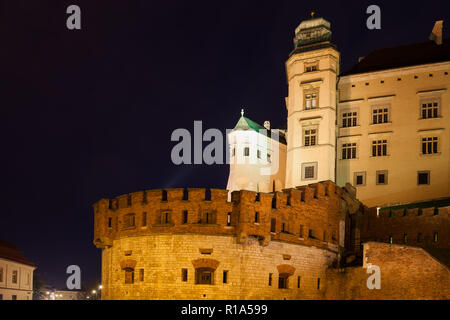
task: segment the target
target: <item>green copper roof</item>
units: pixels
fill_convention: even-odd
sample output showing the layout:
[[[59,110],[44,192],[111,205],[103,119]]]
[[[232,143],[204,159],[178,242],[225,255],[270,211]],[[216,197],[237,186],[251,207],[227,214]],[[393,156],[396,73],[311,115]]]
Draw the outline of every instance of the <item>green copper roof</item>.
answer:
[[[234,128],[234,130],[247,130],[252,129],[255,131],[259,132],[259,130],[263,130],[266,129],[262,126],[261,126],[255,122],[243,116],[241,116],[238,122]]]

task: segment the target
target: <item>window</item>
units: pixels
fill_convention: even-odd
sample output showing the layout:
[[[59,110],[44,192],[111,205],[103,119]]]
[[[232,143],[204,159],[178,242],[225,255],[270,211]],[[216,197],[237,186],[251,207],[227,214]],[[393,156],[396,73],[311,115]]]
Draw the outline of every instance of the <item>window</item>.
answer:
[[[270,163],[271,163],[271,154],[267,154],[267,162]]]
[[[162,190],[162,201],[167,201],[167,191],[166,190]]]
[[[304,226],[302,225],[300,225],[299,236],[301,238],[303,238],[304,234]]]
[[[161,215],[161,224],[169,224],[170,222],[170,213],[168,212],[162,212]]]
[[[311,163],[303,163],[302,166],[302,180],[312,180],[317,179],[317,162],[313,162]]]
[[[133,284],[134,282],[134,269],[130,268],[125,268],[125,284]]]
[[[438,153],[438,137],[426,137],[422,138],[422,154],[434,154]]]
[[[235,154],[235,148],[233,148],[232,151],[232,155],[234,158]]]
[[[343,128],[357,126],[357,112],[355,111],[353,112],[346,112],[342,114],[342,126]]]
[[[124,228],[130,228],[135,227],[135,214],[133,213],[129,213],[131,214],[127,214],[124,216],[123,225]]]
[[[223,272],[223,282],[224,284],[228,283],[228,272],[229,271],[225,270]]]
[[[418,185],[429,185],[430,183],[430,171],[419,171],[418,174]]]
[[[112,219],[110,216],[108,219],[108,228],[111,228],[112,226]]]
[[[228,212],[227,217],[227,226],[231,226],[231,212]]]
[[[244,156],[249,156],[249,147],[245,147],[244,150]]]
[[[185,201],[189,200],[189,192],[185,187],[183,190],[183,196],[182,200],[187,200]]]
[[[205,212],[203,215],[202,223],[205,224],[215,224],[216,222],[216,215],[213,213],[209,212]]]
[[[355,159],[356,157],[356,143],[347,143],[342,145],[342,159]]]
[[[259,219],[259,212],[255,212],[254,221],[255,223],[259,223],[260,222]]]
[[[316,92],[312,92],[310,93],[306,93],[305,96],[305,108],[306,110],[313,109],[318,107],[318,93]]]
[[[213,278],[214,270],[210,268],[197,268],[196,271],[196,284],[207,284],[212,285],[213,283]]]
[[[436,244],[438,241],[438,232],[434,232],[433,240]]]
[[[439,101],[438,99],[435,99],[427,101],[422,101],[421,104],[421,118],[423,119],[436,118],[439,116]]]
[[[282,229],[281,232],[286,233],[287,232],[286,227],[286,225],[283,221],[282,225]]]
[[[305,68],[305,72],[313,72],[318,70],[318,65],[316,64],[312,64],[314,65],[306,65]]]
[[[384,170],[380,171],[377,171],[376,174],[376,184],[379,185],[384,185],[388,184],[388,171]]]
[[[389,115],[389,108],[387,107],[376,107],[372,109],[372,124],[376,124],[387,123],[389,122],[388,113]]]
[[[308,232],[308,237],[311,238],[315,238],[313,234],[313,230],[311,229],[309,229]]]
[[[289,274],[283,273],[281,274],[279,274],[278,288],[281,289],[287,289],[288,287],[288,282]]]
[[[317,281],[317,290],[320,290],[320,278],[318,278]]]
[[[144,269],[142,268],[140,269],[139,270],[139,279],[141,282],[144,281]]]
[[[270,273],[269,274],[269,286],[272,286],[272,275],[274,274]]]
[[[297,281],[297,288],[300,288],[301,284],[301,278],[302,277],[298,276]]]
[[[18,272],[17,270],[13,270],[12,273],[12,283],[17,284],[18,280]]]
[[[257,150],[257,158],[260,159],[261,157],[261,151],[259,150]]]
[[[417,240],[418,243],[421,243],[422,241],[422,233],[418,233]]]
[[[17,300],[17,295],[12,295],[12,300]]]
[[[376,141],[372,141],[372,155],[373,157],[380,156],[386,156],[387,154],[387,140],[374,140]]]
[[[366,183],[366,172],[355,172],[354,175],[354,185],[357,186],[364,186]]]
[[[407,243],[408,239],[407,234],[405,233],[403,238],[405,245]]]
[[[182,282],[187,282],[188,280],[188,269],[183,268],[182,271]]]
[[[271,227],[270,231],[273,233],[277,232],[276,231],[276,218],[272,218],[271,221]]]
[[[143,212],[142,217],[142,225],[143,227],[147,226],[147,212]]]
[[[3,271],[4,273],[3,269],[4,271],[3,267],[0,267],[0,282],[3,282]]]
[[[183,210],[182,215],[182,224],[187,224],[188,222],[188,212],[187,210]]]
[[[304,130],[304,146],[312,146],[316,145],[317,139],[317,130],[315,129],[306,129],[308,130]]]

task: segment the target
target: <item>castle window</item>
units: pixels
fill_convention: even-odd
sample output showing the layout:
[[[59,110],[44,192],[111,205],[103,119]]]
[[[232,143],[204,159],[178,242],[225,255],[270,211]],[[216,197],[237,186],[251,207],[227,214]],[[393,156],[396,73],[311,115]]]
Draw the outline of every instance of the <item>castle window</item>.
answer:
[[[286,233],[287,232],[286,229],[286,225],[283,221],[282,225],[282,229],[281,232]]]
[[[421,118],[423,119],[436,118],[439,116],[439,99],[434,98],[436,99],[425,100],[427,101],[421,101]]]
[[[216,217],[215,213],[207,212],[206,211],[203,215],[202,223],[205,224],[215,224],[216,222]]]
[[[276,231],[276,218],[272,218],[271,221],[271,227],[270,231],[273,233],[277,232]]]
[[[373,157],[382,156],[386,156],[387,154],[387,140],[376,140],[372,141],[372,155]]]
[[[170,222],[170,213],[168,212],[162,212],[161,214],[161,218],[160,223],[163,224],[169,224]]]
[[[357,126],[357,112],[347,112],[342,114],[342,126],[343,128]]]
[[[125,268],[125,284],[133,284],[134,282],[134,269],[130,268]]]
[[[261,157],[261,151],[259,150],[257,150],[257,158],[260,159]]]
[[[260,221],[259,220],[260,216],[259,218],[259,212],[255,212],[254,221],[255,223],[259,223]]]
[[[3,282],[3,271],[4,273],[3,269],[4,271],[3,267],[0,267],[0,282]]]
[[[366,172],[355,172],[354,175],[354,185],[357,186],[364,186],[366,183]]]
[[[317,130],[315,129],[306,129],[308,130],[304,130],[304,146],[312,146],[316,145],[317,139]]]
[[[270,163],[271,163],[271,154],[267,154],[267,162]]]
[[[305,72],[313,72],[318,70],[318,65],[316,64],[308,64],[310,65],[305,65]]]
[[[186,202],[189,198],[189,193],[187,189],[185,187],[183,190],[183,196],[182,200],[186,200]]]
[[[127,206],[130,207],[131,207],[132,203],[132,200],[131,195],[128,195],[127,198]]]
[[[385,106],[381,107],[374,107],[372,110],[372,124],[376,124],[387,123],[389,122],[389,108]]]
[[[434,232],[434,234],[433,239],[436,244],[438,241],[438,232]]]
[[[249,156],[249,147],[245,147],[244,150],[244,156]]]
[[[228,212],[227,217],[227,226],[231,226],[231,212]]]
[[[347,143],[342,145],[342,159],[355,159],[356,157],[356,143]]]
[[[147,226],[147,212],[143,212],[142,217],[142,225],[143,227]]]
[[[297,288],[300,288],[301,284],[301,278],[302,277],[298,276],[297,281]]]
[[[223,272],[223,283],[226,284],[228,283],[228,272],[229,271],[225,270]]]
[[[281,273],[283,274],[279,274],[278,288],[281,289],[287,289],[288,287],[288,282],[289,274],[285,273]]]
[[[388,171],[386,170],[379,170],[381,171],[376,171],[376,184],[379,185],[384,185],[388,184]]]
[[[162,201],[167,201],[167,191],[166,190],[162,190]]]
[[[232,155],[234,158],[235,154],[235,148],[233,148],[232,151]]]
[[[17,270],[13,270],[12,273],[12,282],[13,284],[17,284],[18,280],[18,272]]]
[[[301,238],[303,238],[304,226],[302,225],[300,225],[299,236]]]
[[[308,236],[309,238],[313,238],[314,239],[315,238],[313,234],[313,230],[311,229],[309,229],[308,232]]]
[[[418,243],[421,243],[422,241],[422,233],[418,233],[417,240]]]
[[[127,214],[124,216],[123,225],[124,228],[131,228],[135,227],[135,214],[133,213],[129,213],[131,214]]]
[[[140,268],[142,269],[139,269],[139,281],[143,282],[144,280],[144,269]]]
[[[210,268],[197,268],[196,271],[196,284],[206,284],[211,285],[213,284],[213,280],[214,270]]]
[[[188,280],[188,269],[183,268],[182,271],[182,282],[187,282]]]
[[[110,216],[108,219],[108,228],[111,228],[112,226],[112,219]]]
[[[317,162],[312,162],[310,163],[302,163],[302,169],[301,167],[302,173],[302,180],[313,180],[317,179]]]
[[[426,137],[422,138],[422,154],[434,154],[438,153],[438,137]]]
[[[12,295],[12,300],[17,300],[17,295]]]
[[[271,273],[269,273],[269,284],[267,285],[272,286],[272,280],[273,274]]]
[[[304,97],[305,101],[304,100],[304,105],[306,110],[318,108],[318,92],[316,91],[314,92],[306,93]]]
[[[318,278],[317,281],[317,290],[320,290],[320,278]]]
[[[274,194],[274,197],[272,199],[272,208],[275,209],[276,209],[276,197]],[[274,188],[275,190],[275,185]]]
[[[188,212],[187,210],[183,210],[182,215],[182,224],[187,224],[188,222]]]
[[[259,202],[260,200],[260,193],[258,193],[260,192],[256,193],[255,200],[255,202]]]
[[[419,171],[418,174],[418,185],[429,185],[430,183],[430,171]]]

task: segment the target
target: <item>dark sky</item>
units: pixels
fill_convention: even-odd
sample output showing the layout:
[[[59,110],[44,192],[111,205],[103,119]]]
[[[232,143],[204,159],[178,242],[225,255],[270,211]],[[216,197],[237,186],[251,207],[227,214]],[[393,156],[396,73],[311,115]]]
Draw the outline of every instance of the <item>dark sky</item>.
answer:
[[[0,129],[1,145],[0,236],[20,247],[27,257],[38,265],[37,271],[53,285],[61,287],[65,284],[67,266],[73,264],[81,266],[83,283],[100,278],[101,251],[93,246],[93,219],[92,204],[101,198],[147,189],[169,187],[226,187],[228,169],[226,165],[175,166],[171,163],[170,152],[174,143],[170,141],[171,132],[178,127],[193,130],[193,120],[203,120],[203,128],[233,128],[244,105],[247,117],[259,123],[269,119],[274,127],[285,125],[286,115],[284,101],[287,91],[284,63],[293,47],[294,28],[314,10],[332,23],[333,39],[341,53],[341,70],[345,71],[354,65],[359,57],[374,49],[407,43],[426,41],[436,19],[444,19],[444,37],[449,36],[450,0],[428,1],[420,6],[410,1],[185,1],[109,1],[0,0]],[[82,30],[70,31],[66,28],[66,7],[72,4],[80,5],[82,14]],[[377,3],[381,9],[382,29],[374,31],[366,29],[366,7]]]

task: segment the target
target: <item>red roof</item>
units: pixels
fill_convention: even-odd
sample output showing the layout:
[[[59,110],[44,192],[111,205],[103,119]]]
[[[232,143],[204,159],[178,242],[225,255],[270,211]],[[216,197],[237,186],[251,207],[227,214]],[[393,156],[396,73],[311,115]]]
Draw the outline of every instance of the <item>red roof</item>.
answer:
[[[35,264],[28,260],[18,248],[12,244],[3,239],[0,238],[0,258],[8,259],[9,260],[31,266],[35,266]]]

